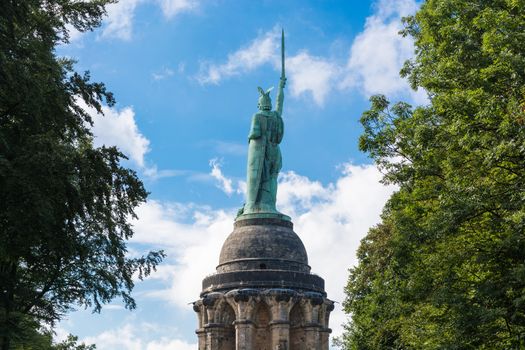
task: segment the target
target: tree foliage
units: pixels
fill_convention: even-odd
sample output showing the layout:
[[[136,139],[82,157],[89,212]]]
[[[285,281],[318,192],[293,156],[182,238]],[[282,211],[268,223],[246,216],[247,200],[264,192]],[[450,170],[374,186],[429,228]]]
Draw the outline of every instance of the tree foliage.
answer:
[[[95,350],[96,346],[93,344],[88,345],[84,343],[78,343],[78,337],[69,334],[65,340],[57,343],[53,341],[53,333],[50,329],[41,328],[37,321],[33,321],[25,324],[23,335],[11,340],[10,348],[14,350]]]
[[[114,98],[102,83],[91,82],[89,72],[76,73],[73,60],[57,57],[55,45],[68,41],[68,30],[90,31],[99,24],[109,0],[78,1],[74,0],[5,0],[0,2],[0,349],[9,349],[10,340],[23,333],[24,323],[29,319],[52,324],[75,305],[89,307],[99,312],[101,305],[120,296],[127,307],[132,308],[136,305],[131,295],[134,273],[143,278],[162,260],[163,252],[152,252],[140,258],[131,258],[126,255],[126,241],[134,234],[128,220],[134,216],[134,208],[145,200],[147,194],[136,174],[119,163],[125,156],[114,147],[94,148],[90,127],[93,119],[76,102],[82,101],[102,114],[101,103],[114,104]]]
[[[346,349],[520,349],[525,347],[525,48],[525,2],[518,0],[427,0],[414,16],[406,19],[403,34],[415,38],[416,58],[406,63],[402,71],[414,88],[422,87],[429,93],[430,105],[413,109],[405,103],[390,104],[384,96],[373,96],[371,109],[364,113],[361,120],[365,130],[360,140],[360,148],[370,154],[385,173],[384,182],[398,184],[399,189],[388,201],[379,226],[370,230],[358,251],[359,265],[351,270],[346,292],[345,311],[353,315],[342,341]]]

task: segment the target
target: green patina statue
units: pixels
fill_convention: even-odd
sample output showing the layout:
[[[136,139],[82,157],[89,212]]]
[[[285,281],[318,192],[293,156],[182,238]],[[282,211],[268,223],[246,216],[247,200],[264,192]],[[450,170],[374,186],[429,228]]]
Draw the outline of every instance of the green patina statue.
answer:
[[[276,216],[287,219],[285,215],[280,214],[276,209],[277,177],[282,165],[281,153],[279,145],[283,137],[284,127],[282,115],[284,97],[283,92],[286,82],[284,63],[284,32],[283,30],[281,48],[282,70],[277,97],[276,110],[272,111],[270,95],[271,89],[265,91],[258,86],[258,90],[260,94],[258,102],[259,111],[252,117],[251,128],[248,137],[249,144],[247,170],[247,183],[246,202],[239,212],[239,216],[250,217],[261,217]]]

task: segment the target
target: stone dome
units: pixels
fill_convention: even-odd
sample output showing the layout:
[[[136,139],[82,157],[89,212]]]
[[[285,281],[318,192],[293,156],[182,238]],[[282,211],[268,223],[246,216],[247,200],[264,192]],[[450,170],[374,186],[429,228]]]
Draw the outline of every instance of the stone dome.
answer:
[[[222,247],[217,272],[224,272],[248,270],[283,270],[310,273],[310,268],[305,247],[298,236],[293,230],[292,222],[275,219],[249,219],[236,222],[233,231],[228,237]]]
[[[234,229],[223,244],[218,265],[215,273],[205,278],[202,283],[201,297],[216,292],[225,292],[230,290],[251,288],[260,289],[276,288],[281,289],[291,289],[302,292],[315,292],[325,296],[324,285],[324,279],[310,272],[306,250],[301,240],[293,230],[293,222],[279,218],[270,218],[266,217],[237,220],[234,225]]]

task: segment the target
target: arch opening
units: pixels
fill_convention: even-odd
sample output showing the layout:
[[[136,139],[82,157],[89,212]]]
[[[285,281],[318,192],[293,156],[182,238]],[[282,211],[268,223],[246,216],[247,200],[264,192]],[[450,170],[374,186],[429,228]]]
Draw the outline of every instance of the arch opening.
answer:
[[[290,317],[289,315],[290,323],[290,350],[303,350],[306,343],[306,334],[304,328],[305,319],[303,310],[299,302],[294,305],[290,311]]]
[[[220,333],[218,336],[218,350],[235,350],[235,329],[234,322],[236,318],[235,313],[233,309],[227,302],[223,302],[223,304],[219,307],[217,317],[217,322],[222,325]]]

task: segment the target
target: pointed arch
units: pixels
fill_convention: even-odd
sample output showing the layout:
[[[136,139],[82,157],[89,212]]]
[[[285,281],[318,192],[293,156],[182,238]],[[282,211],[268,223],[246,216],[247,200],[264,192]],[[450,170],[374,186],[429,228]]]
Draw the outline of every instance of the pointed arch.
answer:
[[[218,350],[235,350],[235,328],[234,324],[236,317],[235,312],[231,305],[223,297],[218,303],[215,312],[214,322],[220,326],[220,333],[218,341]]]
[[[290,325],[290,350],[300,350],[304,349],[304,345],[306,342],[306,336],[304,328],[305,324],[305,312],[303,306],[301,302],[297,302],[292,308],[289,315]]]

